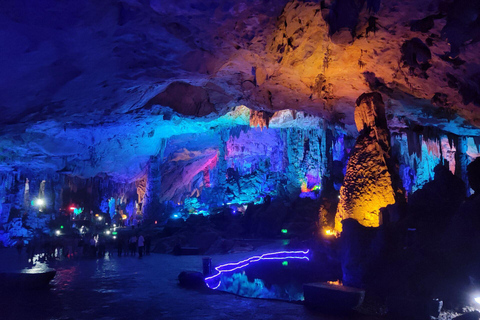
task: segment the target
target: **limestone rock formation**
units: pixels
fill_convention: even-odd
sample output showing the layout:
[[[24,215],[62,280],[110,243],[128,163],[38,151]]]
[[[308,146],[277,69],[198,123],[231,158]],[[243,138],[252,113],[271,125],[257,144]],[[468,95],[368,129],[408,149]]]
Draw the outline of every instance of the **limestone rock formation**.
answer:
[[[335,220],[335,230],[342,231],[341,221],[348,218],[353,218],[365,226],[375,227],[381,225],[380,209],[390,204],[395,203],[394,190],[392,186],[392,177],[387,164],[390,149],[389,138],[389,131],[386,123],[384,104],[380,93],[363,93],[356,101],[355,118],[357,128],[360,132],[355,145],[351,151],[343,185],[340,190],[340,199]]]
[[[0,42],[5,50],[0,51],[0,109],[2,113],[0,119],[0,172],[7,173],[17,169],[56,172],[84,178],[107,174],[119,181],[132,182],[145,173],[150,157],[157,154],[159,141],[196,125],[221,117],[241,105],[261,111],[253,125],[265,126],[265,113],[288,109],[306,112],[341,124],[350,135],[354,135],[353,110],[355,99],[366,90],[381,90],[388,107],[391,131],[412,125],[433,126],[453,134],[470,137],[480,135],[480,117],[476,116],[480,104],[478,23],[474,22],[480,11],[476,1],[391,1],[317,1],[285,0],[269,1],[137,0],[101,2],[95,1],[51,1],[3,1],[0,13]]]
[[[160,206],[159,197],[161,181],[160,168],[160,164],[159,157],[151,157],[149,167],[146,187],[143,202],[143,213],[147,220],[153,220],[160,216]]]

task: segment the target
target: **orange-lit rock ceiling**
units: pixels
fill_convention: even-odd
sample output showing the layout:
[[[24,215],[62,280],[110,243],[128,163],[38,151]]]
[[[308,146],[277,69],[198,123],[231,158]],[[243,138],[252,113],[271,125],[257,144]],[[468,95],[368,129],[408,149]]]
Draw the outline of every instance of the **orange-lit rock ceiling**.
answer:
[[[250,122],[253,126],[268,126],[268,115],[282,109],[298,110],[322,117],[350,136],[356,136],[354,117],[355,100],[365,92],[376,91],[382,93],[389,130],[401,134],[413,126],[432,126],[445,132],[467,137],[480,136],[478,111],[480,62],[478,38],[475,33],[476,3],[464,0],[458,2],[398,0],[368,1],[231,1],[207,0],[151,1],[83,2],[69,1],[6,2],[0,13],[0,41],[5,44],[1,53],[1,154],[0,170],[9,172],[23,167],[88,177],[103,173],[131,182],[144,174],[150,157],[156,155],[163,140],[175,134],[194,132],[182,127],[177,117],[217,119],[235,106],[244,105],[254,110]],[[354,3],[359,5],[356,20],[344,31],[338,21],[350,18],[342,5]],[[369,2],[376,3],[379,7],[367,8]]]

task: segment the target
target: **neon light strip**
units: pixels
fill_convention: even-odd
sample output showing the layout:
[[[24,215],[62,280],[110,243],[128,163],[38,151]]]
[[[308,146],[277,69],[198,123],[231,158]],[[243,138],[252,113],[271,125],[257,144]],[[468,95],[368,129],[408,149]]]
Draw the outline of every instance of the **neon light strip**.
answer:
[[[221,282],[219,280],[219,284],[213,288],[207,282],[219,276],[223,273],[231,272],[245,267],[252,263],[257,262],[263,260],[274,260],[297,259],[304,259],[309,261],[307,254],[309,253],[309,250],[304,251],[282,251],[264,254],[260,256],[254,256],[244,260],[234,263],[229,263],[214,267],[217,272],[215,275],[205,278],[205,281],[208,287],[212,289],[216,289],[220,286]]]
[[[220,280],[217,286],[216,286],[212,288],[209,287],[209,288],[214,290],[220,287],[221,283],[221,280]],[[208,287],[208,284],[207,285]]]

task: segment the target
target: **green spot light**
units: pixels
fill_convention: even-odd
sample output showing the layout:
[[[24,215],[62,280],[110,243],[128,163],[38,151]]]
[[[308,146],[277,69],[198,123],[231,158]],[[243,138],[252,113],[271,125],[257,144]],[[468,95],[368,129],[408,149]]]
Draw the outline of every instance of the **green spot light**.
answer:
[[[111,233],[113,234],[111,235],[117,235],[117,232],[115,231]]]
[[[282,264],[282,266],[288,266],[288,261],[283,261]]]
[[[287,234],[288,232],[288,230],[286,229],[281,229],[281,231],[283,234]]]
[[[63,229],[64,227],[65,226],[61,225],[60,228]]]

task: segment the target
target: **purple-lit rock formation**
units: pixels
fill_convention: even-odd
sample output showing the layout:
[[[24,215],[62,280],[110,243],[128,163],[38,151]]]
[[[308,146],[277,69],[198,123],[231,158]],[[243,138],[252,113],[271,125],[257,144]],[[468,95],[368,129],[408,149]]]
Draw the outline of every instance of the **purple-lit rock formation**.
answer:
[[[348,285],[366,289],[368,301],[377,297],[402,319],[438,315],[424,312],[435,297],[457,310],[471,302],[480,270],[480,0],[132,0],[90,1],[66,0],[4,1],[0,4],[0,248],[28,242],[31,255],[36,242],[46,251],[43,259],[49,260],[53,251],[71,256],[78,234],[88,238],[95,233],[100,258],[109,239],[121,247],[125,234],[141,233],[153,253],[210,255],[255,250],[263,244],[309,250],[310,266],[304,267],[283,255],[263,262],[276,268],[251,266],[250,272],[221,273],[215,288],[256,297],[302,300],[302,293],[289,283],[294,278],[303,283],[337,279]],[[72,290],[96,262],[85,259],[65,264],[63,258],[53,265],[71,265],[73,273],[64,268],[51,300],[65,307],[63,289]],[[148,267],[147,260],[110,258],[108,264],[132,279],[130,270],[139,270],[142,279],[151,279],[138,268]],[[133,287],[114,279],[122,290],[106,290],[113,300],[146,282],[134,282]],[[180,281],[205,287],[202,274],[182,274]],[[105,296],[104,281],[89,281],[99,296]],[[168,260],[178,266],[198,262],[198,258]],[[66,315],[55,312],[55,318],[71,318],[72,307]],[[109,298],[102,297],[94,302],[101,308]],[[153,281],[150,290],[167,282]],[[243,310],[239,317],[252,312]]]
[[[267,195],[291,203],[299,196],[317,200],[322,192],[337,197],[349,153],[358,134],[354,113],[355,101],[363,92],[376,91],[383,96],[386,117],[381,126],[392,133],[392,138],[371,136],[360,141],[365,147],[375,140],[379,147],[374,149],[367,162],[381,163],[390,144],[392,164],[398,164],[399,181],[393,181],[395,192],[401,183],[407,197],[433,179],[435,165],[448,163],[450,171],[465,181],[467,165],[479,155],[479,77],[477,1],[458,1],[446,4],[442,1],[304,1],[219,1],[212,0],[88,2],[47,0],[30,3],[16,1],[5,3],[0,10],[0,68],[2,72],[0,79],[0,223],[8,223],[33,208],[30,201],[41,196],[47,200],[46,209],[57,210],[73,204],[107,212],[117,207],[131,218],[142,211],[146,217],[167,218],[173,214],[184,217],[194,214],[209,214],[215,208],[228,205],[233,212],[243,212],[248,202],[260,203]],[[386,187],[382,199],[370,213],[392,202],[392,190]],[[388,177],[380,164],[379,169],[381,186],[388,185]],[[376,212],[370,219],[369,225],[377,225],[379,216]],[[340,216],[354,214],[342,204]],[[347,168],[346,182],[353,177]],[[364,121],[371,121],[366,112]]]

